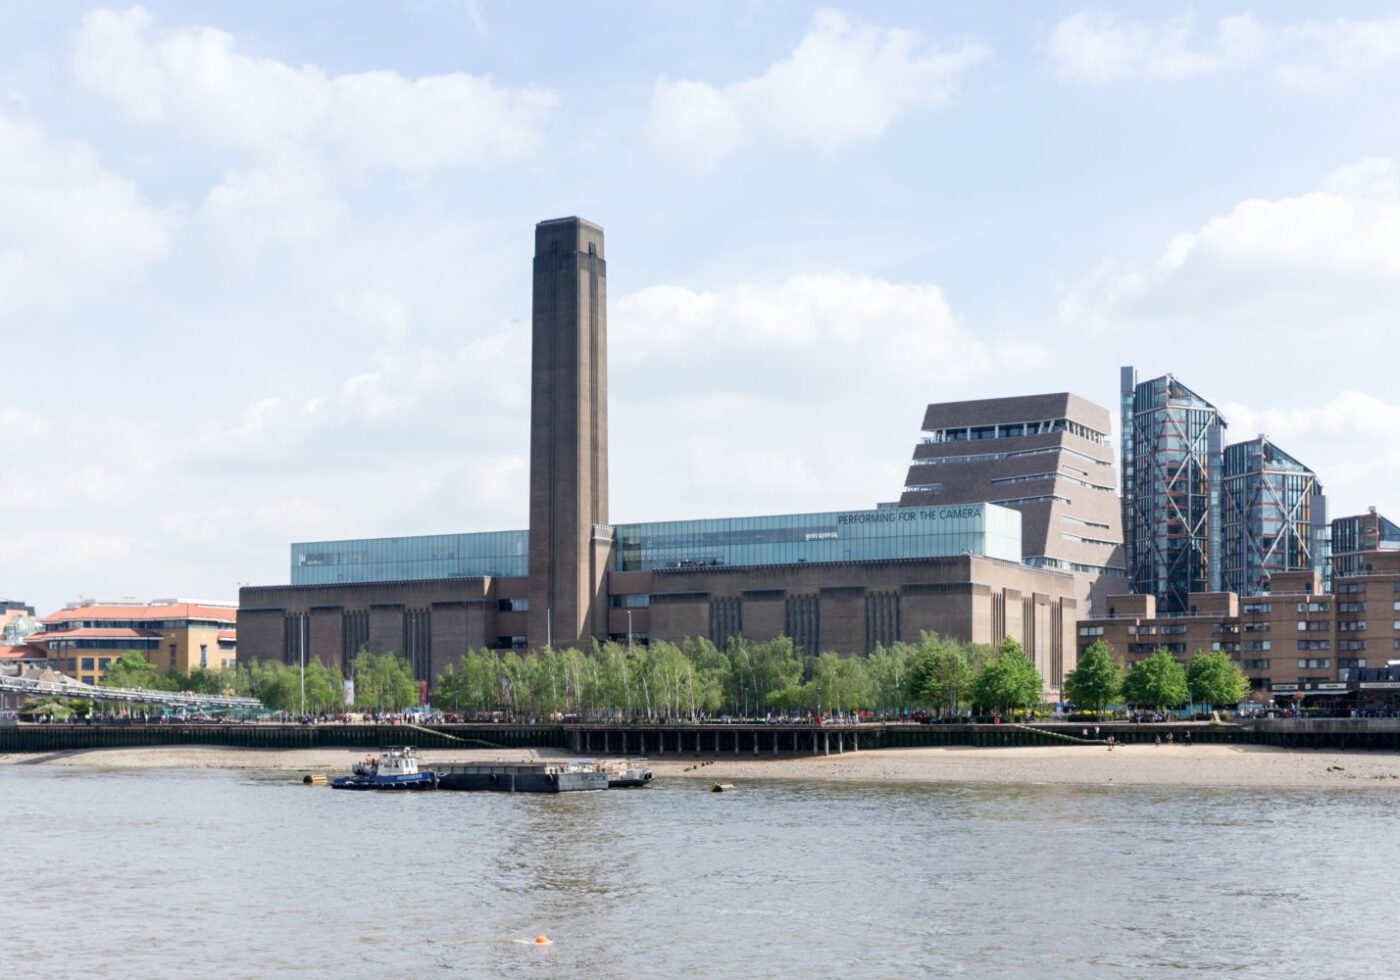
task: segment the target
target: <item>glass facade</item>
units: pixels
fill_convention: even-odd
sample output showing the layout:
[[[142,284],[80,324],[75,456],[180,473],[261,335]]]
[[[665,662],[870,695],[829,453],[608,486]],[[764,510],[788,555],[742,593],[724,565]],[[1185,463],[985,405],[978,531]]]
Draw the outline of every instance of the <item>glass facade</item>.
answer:
[[[1169,375],[1134,385],[1130,401],[1126,389],[1131,376],[1125,370],[1123,410],[1124,478],[1123,517],[1129,581],[1133,593],[1156,595],[1162,613],[1186,611],[1189,593],[1221,591],[1221,500],[1223,473],[1222,440],[1226,423],[1215,407]]]
[[[683,567],[772,565],[974,555],[1021,562],[1021,515],[1016,511],[988,504],[967,504],[938,507],[883,508],[874,510],[616,525],[615,570],[628,571]]]
[[[528,574],[528,532],[521,530],[306,543],[296,543],[291,546],[291,585],[310,585],[452,578],[501,577],[521,577]]]
[[[615,570],[624,571],[711,565],[743,566],[973,555],[1021,562],[1021,514],[989,503],[920,508],[882,508],[874,510],[615,525]],[[479,577],[522,577],[528,575],[528,532],[522,531],[493,532],[292,544],[291,585],[311,585]]]
[[[1325,569],[1326,503],[1314,472],[1262,437],[1227,447],[1224,454],[1223,498],[1222,587],[1246,597],[1260,594],[1273,573]]]

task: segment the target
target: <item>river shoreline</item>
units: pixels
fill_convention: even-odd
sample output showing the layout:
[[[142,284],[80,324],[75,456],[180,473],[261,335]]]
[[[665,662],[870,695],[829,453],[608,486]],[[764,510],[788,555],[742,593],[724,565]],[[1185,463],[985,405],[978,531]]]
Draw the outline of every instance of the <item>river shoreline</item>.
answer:
[[[1110,750],[1100,746],[902,748],[864,751],[830,756],[737,757],[730,754],[651,758],[648,763],[658,778],[735,782],[780,780],[931,784],[1067,785],[1072,786],[1148,786],[1174,788],[1312,789],[1325,788],[1400,788],[1400,753],[1291,750],[1260,746],[1194,745],[1129,745]],[[366,753],[352,749],[262,749],[190,746],[172,746],[0,755],[0,773],[10,765],[35,765],[103,770],[210,769],[286,772],[342,772]],[[574,758],[571,753],[548,749],[482,750],[419,750],[424,767],[451,761],[525,761]]]

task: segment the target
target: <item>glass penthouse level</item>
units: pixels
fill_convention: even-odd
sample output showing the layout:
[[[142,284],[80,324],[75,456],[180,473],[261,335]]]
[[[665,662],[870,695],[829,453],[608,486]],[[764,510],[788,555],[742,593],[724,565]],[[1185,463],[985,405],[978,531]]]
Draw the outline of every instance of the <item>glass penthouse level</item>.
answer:
[[[984,503],[771,516],[623,524],[612,527],[615,571],[948,557],[967,555],[1021,562],[1021,515],[1015,510]],[[299,585],[484,577],[522,577],[528,574],[528,531],[507,531],[293,544],[290,582]]]

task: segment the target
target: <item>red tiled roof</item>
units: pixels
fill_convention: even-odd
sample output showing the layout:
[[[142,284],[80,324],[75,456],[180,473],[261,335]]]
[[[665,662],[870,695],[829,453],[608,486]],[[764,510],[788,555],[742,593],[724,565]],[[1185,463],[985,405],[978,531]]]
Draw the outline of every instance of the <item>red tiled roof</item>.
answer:
[[[220,630],[217,634],[217,639],[223,640],[224,639],[236,639],[236,630]]]
[[[161,634],[157,631],[129,628],[80,628],[68,630],[48,631],[28,636],[30,644],[67,639],[117,639],[160,638]]]
[[[61,610],[41,619],[41,623],[52,624],[76,620],[113,620],[124,621],[186,619],[190,618],[220,620],[230,623],[236,622],[237,609],[232,607],[212,606],[190,603],[175,603],[160,605],[114,605],[96,604]]]
[[[0,645],[0,660],[39,659],[46,658],[48,654],[44,649],[25,644],[27,645]]]

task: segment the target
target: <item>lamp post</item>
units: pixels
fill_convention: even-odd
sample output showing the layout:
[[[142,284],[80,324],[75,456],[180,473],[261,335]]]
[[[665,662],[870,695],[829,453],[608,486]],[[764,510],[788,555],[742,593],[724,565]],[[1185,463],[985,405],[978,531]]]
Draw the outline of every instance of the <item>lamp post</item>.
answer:
[[[632,611],[629,607],[627,611],[627,619],[628,629],[627,627],[628,651],[630,655],[632,651],[633,636],[632,621]]]
[[[302,617],[302,624],[300,650],[300,713],[305,716],[305,675],[307,635],[309,628],[309,614]]]

